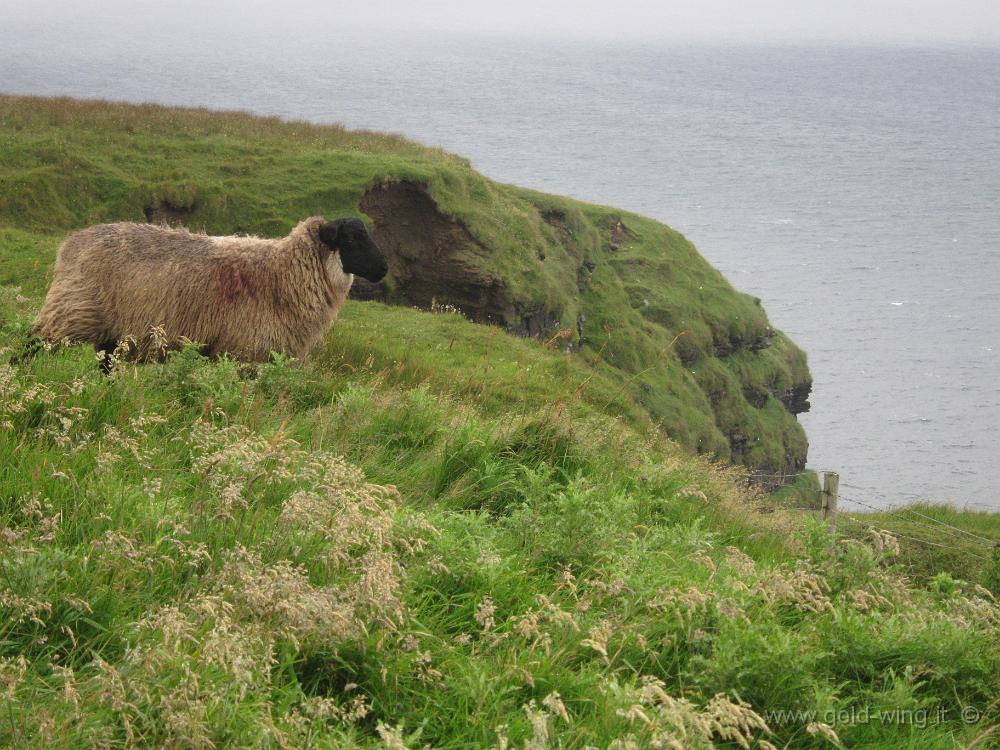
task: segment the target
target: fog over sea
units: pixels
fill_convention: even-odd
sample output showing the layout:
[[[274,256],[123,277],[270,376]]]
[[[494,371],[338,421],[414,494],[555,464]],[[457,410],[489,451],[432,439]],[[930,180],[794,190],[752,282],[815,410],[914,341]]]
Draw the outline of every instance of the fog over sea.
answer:
[[[20,17],[0,23],[0,92],[76,96],[229,108],[394,132],[462,154],[490,178],[636,211],[659,219],[684,232],[736,288],[761,298],[772,321],[808,352],[815,381],[811,412],[801,416],[810,439],[810,467],[840,471],[842,495],[881,507],[917,498],[1000,507],[1000,48],[740,47],[537,41],[464,36],[386,35],[294,19],[259,25],[242,18],[208,19],[193,25],[169,16],[159,18],[124,16],[115,24]]]

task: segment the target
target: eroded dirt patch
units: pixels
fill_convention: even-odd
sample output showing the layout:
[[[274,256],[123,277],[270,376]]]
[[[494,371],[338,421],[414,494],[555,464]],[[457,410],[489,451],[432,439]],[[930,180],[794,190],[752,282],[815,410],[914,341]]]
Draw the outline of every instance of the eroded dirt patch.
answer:
[[[503,279],[494,278],[482,270],[479,262],[491,252],[474,238],[462,223],[442,213],[424,186],[418,183],[402,181],[375,186],[364,195],[358,207],[374,220],[373,235],[389,262],[391,281],[376,285],[357,278],[351,291],[352,298],[383,301],[387,303],[430,308],[432,303],[453,305],[475,322],[499,325],[518,335],[542,336],[557,318],[544,311],[524,310],[512,297]]]
[[[610,240],[605,247],[609,252],[615,252],[619,250],[622,245],[628,242],[636,237],[635,233],[625,225],[623,221],[619,218],[612,221],[610,228]]]
[[[185,224],[194,212],[195,206],[181,206],[175,205],[168,201],[160,201],[148,204],[143,209],[148,223],[176,226]]]

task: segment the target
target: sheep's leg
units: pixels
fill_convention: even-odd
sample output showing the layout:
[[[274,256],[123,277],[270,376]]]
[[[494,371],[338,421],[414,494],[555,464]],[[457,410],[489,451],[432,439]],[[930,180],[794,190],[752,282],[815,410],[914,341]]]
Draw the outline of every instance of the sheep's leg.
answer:
[[[103,375],[110,375],[114,365],[113,353],[117,347],[117,342],[111,341],[106,341],[93,345],[98,355],[99,366],[100,370]]]
[[[14,356],[10,359],[9,364],[13,366],[24,364],[31,361],[43,347],[43,340],[32,332],[26,341],[21,353]]]

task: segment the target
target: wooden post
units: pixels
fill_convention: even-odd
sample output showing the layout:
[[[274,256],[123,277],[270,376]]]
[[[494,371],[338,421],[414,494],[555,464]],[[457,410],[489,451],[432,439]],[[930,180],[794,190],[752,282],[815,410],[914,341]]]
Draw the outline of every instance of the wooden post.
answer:
[[[836,534],[836,521],[839,485],[839,474],[832,472],[824,472],[823,478],[822,501],[823,520],[826,521],[829,533]]]

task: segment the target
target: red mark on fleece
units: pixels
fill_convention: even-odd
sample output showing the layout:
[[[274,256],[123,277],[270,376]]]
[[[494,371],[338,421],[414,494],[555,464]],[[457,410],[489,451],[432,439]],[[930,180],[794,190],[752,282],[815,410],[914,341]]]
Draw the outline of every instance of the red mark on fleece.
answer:
[[[254,299],[258,296],[259,285],[256,275],[249,264],[241,260],[226,260],[218,265],[214,271],[214,281],[215,289],[220,299],[225,302],[231,303],[246,299]]]

